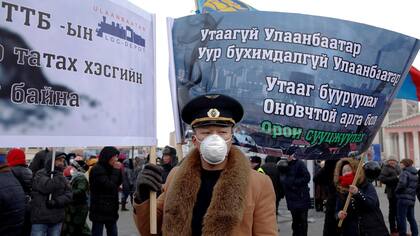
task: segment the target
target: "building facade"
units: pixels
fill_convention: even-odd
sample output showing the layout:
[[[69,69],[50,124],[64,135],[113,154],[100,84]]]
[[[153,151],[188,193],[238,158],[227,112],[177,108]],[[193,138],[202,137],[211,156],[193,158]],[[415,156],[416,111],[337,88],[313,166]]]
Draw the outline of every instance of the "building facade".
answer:
[[[393,157],[399,160],[406,158],[411,158],[414,162],[416,167],[420,168],[420,144],[419,140],[420,130],[420,121],[419,102],[397,99],[393,103],[383,123],[381,131],[377,134],[377,142],[381,144],[382,148],[382,159],[387,159]]]

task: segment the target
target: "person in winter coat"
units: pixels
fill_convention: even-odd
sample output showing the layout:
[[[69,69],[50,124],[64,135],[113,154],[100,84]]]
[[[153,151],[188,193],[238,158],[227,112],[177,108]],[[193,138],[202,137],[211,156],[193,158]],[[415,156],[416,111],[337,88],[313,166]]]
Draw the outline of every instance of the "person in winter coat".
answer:
[[[193,128],[194,135],[192,141],[195,147],[181,163],[171,171],[157,201],[157,225],[158,233],[164,235],[190,236],[195,235],[254,236],[278,236],[275,212],[275,193],[269,177],[251,169],[249,161],[241,151],[232,145],[233,126],[243,117],[243,109],[240,103],[230,97],[223,95],[203,95],[195,98],[185,105],[182,111],[182,119]],[[148,163],[140,174],[137,183],[134,214],[136,226],[142,236],[150,236],[149,221],[150,212],[149,195],[150,190],[157,191],[162,190],[162,168]]]
[[[84,170],[79,163],[76,167],[74,162],[70,162],[72,163],[69,173],[71,179],[70,183],[72,188],[73,198],[72,202],[66,207],[65,212],[65,222],[64,220],[61,236],[71,236],[75,235],[86,236],[91,235],[91,232],[86,222],[89,210],[88,207],[88,198],[89,184],[84,174]],[[66,176],[66,172],[64,175]]]
[[[399,179],[398,177],[400,173],[400,169],[397,160],[393,159],[389,159],[383,167],[379,176],[379,180],[386,185],[385,190],[387,197],[389,205],[389,209],[388,220],[389,221],[391,234],[398,233],[397,226],[397,200],[395,192]]]
[[[45,149],[40,151],[36,153],[34,157],[30,163],[29,167],[34,175],[35,175],[38,170],[44,169],[45,164],[48,159],[51,158],[52,154],[52,152],[47,148]]]
[[[414,162],[410,159],[404,159],[400,161],[400,165],[402,172],[399,177],[399,181],[395,190],[397,199],[397,209],[398,227],[399,235],[403,236],[407,235],[407,230],[406,219],[410,223],[411,235],[416,236],[418,235],[418,228],[414,214],[414,207],[416,200],[416,192],[418,181],[417,170],[412,166]]]
[[[115,147],[107,146],[102,149],[99,155],[99,162],[91,169],[89,177],[90,189],[90,212],[89,217],[92,222],[92,236],[102,235],[104,226],[106,229],[109,236],[114,236],[118,235],[117,225],[119,205],[118,190],[122,182],[121,164],[118,160],[119,152]]]
[[[319,183],[326,187],[327,193],[327,198],[325,206],[325,212],[323,232],[323,236],[335,236],[339,235],[338,228],[338,224],[336,210],[337,196],[337,192],[336,187],[334,183],[334,176],[336,164],[339,160],[326,160],[323,169],[322,167],[317,176]]]
[[[129,211],[126,207],[128,197],[130,197],[130,203],[133,204],[134,183],[135,181],[133,178],[133,168],[132,159],[125,159],[123,162],[124,169],[123,167],[122,172],[122,191],[123,195],[121,201],[121,211]],[[131,166],[130,164],[131,161]]]
[[[163,181],[166,182],[167,177],[172,169],[178,164],[178,159],[176,149],[170,146],[165,146],[162,152],[162,165],[163,171],[162,178],[163,176]]]
[[[6,150],[1,148],[0,153],[0,235],[14,236],[18,236],[22,235],[22,227],[24,226],[25,206],[25,194],[21,185],[15,176],[14,176],[6,162]]]
[[[264,163],[261,167],[265,174],[269,176],[272,182],[276,197],[276,216],[278,213],[278,208],[280,200],[284,197],[285,193],[280,181],[280,173],[278,168],[276,164],[279,160],[279,158],[274,156],[267,156],[265,160],[265,165]]]
[[[65,207],[72,202],[72,193],[70,185],[63,175],[63,172],[65,164],[65,153],[57,153],[55,157],[54,166],[54,171],[51,170],[53,160],[50,157],[45,164],[44,168],[36,172],[33,180],[32,193],[32,198],[30,203],[32,228],[31,233],[32,236],[44,235],[53,236],[57,236],[61,234],[61,229],[65,214]]]
[[[305,163],[301,160],[296,159],[294,156],[295,148],[291,147],[283,154],[287,157],[289,169],[283,177],[282,175],[282,182],[284,186],[287,206],[292,215],[292,224],[293,236],[306,236],[308,228],[308,210],[310,206],[310,199],[308,183],[310,182],[310,175],[306,167]]]
[[[23,230],[23,235],[29,235],[31,231],[30,212],[29,203],[32,187],[32,177],[33,179],[32,171],[27,167],[25,157],[25,153],[20,149],[14,148],[9,151],[7,155],[7,162],[11,170],[14,175],[19,181],[24,190],[26,199],[25,204],[25,220]]]
[[[337,162],[334,177],[334,182],[336,186],[338,195],[337,199],[336,208],[337,219],[343,219],[342,232],[342,236],[369,236],[373,235],[378,236],[387,236],[389,235],[380,209],[378,196],[374,187],[371,183],[366,180],[364,170],[362,169],[356,185],[352,185],[358,165],[359,161],[349,158],[344,158]],[[347,212],[342,211],[349,192],[352,193],[350,204]]]
[[[9,151],[7,155],[7,162],[9,167],[11,167],[11,170],[17,179],[18,179],[22,186],[26,195],[30,195],[32,186],[32,172],[28,167],[26,164],[25,155],[25,154],[22,150],[14,148]]]
[[[325,185],[320,177],[323,173],[323,169],[325,164],[325,161],[323,161],[318,164],[319,165],[315,165],[315,174],[313,179],[315,187],[314,202],[316,211],[323,211],[324,207],[325,200],[327,199],[327,185]]]

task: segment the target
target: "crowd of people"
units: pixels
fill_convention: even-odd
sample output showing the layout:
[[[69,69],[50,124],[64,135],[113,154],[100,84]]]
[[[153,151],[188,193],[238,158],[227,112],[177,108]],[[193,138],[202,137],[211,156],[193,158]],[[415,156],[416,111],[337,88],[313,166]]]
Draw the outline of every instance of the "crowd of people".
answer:
[[[0,154],[0,196],[2,204],[0,235],[102,235],[104,227],[109,235],[118,235],[117,224],[119,210],[126,211],[128,203],[134,204],[134,193],[137,185],[152,181],[147,176],[147,172],[159,176],[156,191],[163,193],[160,185],[166,182],[172,169],[179,164],[175,148],[168,146],[163,149],[160,167],[155,169],[139,158],[133,159],[119,159],[120,153],[115,147],[104,147],[97,158],[93,157],[87,160],[77,155],[57,152],[53,161],[51,151],[43,150],[36,155],[30,166],[26,165],[25,153],[20,149],[12,149],[5,153]],[[420,172],[413,167],[413,161],[409,159],[398,161],[393,158],[388,159],[379,170],[379,165],[364,164],[364,168],[356,184],[352,185],[358,164],[357,160],[350,158],[323,161],[317,170],[313,180],[315,184],[315,206],[317,210],[325,212],[324,235],[407,235],[407,220],[410,225],[411,235],[418,236],[418,227],[415,220],[414,207],[417,197],[420,202]],[[281,199],[285,198],[288,209],[292,216],[292,227],[293,235],[308,235],[308,211],[311,206],[309,191],[310,175],[304,161],[294,158],[294,148],[288,148],[281,157],[267,156],[264,161],[260,156],[249,156],[250,167],[261,175],[267,175],[271,181],[275,195],[273,212],[278,215],[278,206]],[[389,227],[386,226],[379,204],[378,196],[373,183],[376,179],[385,185],[385,191],[389,204],[388,219]],[[353,195],[347,212],[342,211],[349,191]],[[141,195],[148,195],[148,191],[137,194],[137,199],[141,203]],[[340,219],[344,219],[342,228],[338,228],[337,223]],[[91,229],[86,222],[88,216],[92,223]],[[208,172],[205,179],[216,178]],[[321,196],[321,200],[317,199],[317,195]]]
[[[0,235],[31,235],[35,236],[54,235],[73,235],[102,235],[104,226],[108,235],[118,235],[117,224],[119,210],[124,211],[130,210],[126,207],[129,198],[132,204],[136,179],[145,162],[142,158],[125,159],[115,147],[104,147],[98,156],[92,156],[87,159],[74,153],[56,152],[54,158],[52,150],[46,149],[38,152],[28,166],[26,160],[25,154],[23,150],[15,148],[8,150],[0,148]],[[88,216],[92,223],[90,228],[87,221]]]
[[[104,227],[109,236],[118,235],[117,223],[120,211],[132,210],[134,222],[141,236],[150,235],[150,198],[150,191],[157,191],[157,228],[160,235],[279,235],[277,220],[279,202],[284,198],[292,217],[293,236],[308,236],[308,211],[311,207],[310,191],[311,175],[304,161],[295,157],[297,147],[288,147],[281,156],[248,156],[232,145],[233,126],[242,118],[243,110],[237,101],[227,96],[213,96],[199,96],[186,105],[182,112],[182,119],[193,128],[192,142],[195,148],[179,162],[175,148],[167,146],[163,149],[161,159],[158,165],[148,163],[148,158],[125,158],[117,148],[110,146],[104,147],[97,156],[86,158],[74,153],[53,152],[47,149],[38,152],[27,167],[25,153],[20,149],[0,150],[0,235],[94,235],[103,235]],[[418,227],[416,223],[414,209],[416,198],[420,201],[420,171],[416,170],[412,160],[389,157],[382,165],[373,161],[363,161],[363,169],[357,173],[360,160],[353,158],[322,161],[315,169],[313,181],[315,186],[315,209],[325,212],[323,236],[407,235],[407,220],[412,236],[418,236]],[[389,204],[389,212],[381,212],[377,190],[373,184],[374,180],[385,184],[385,191]],[[350,194],[350,200],[347,211],[342,210]],[[389,226],[385,224],[384,214],[388,215]],[[338,227],[340,219],[344,223]]]

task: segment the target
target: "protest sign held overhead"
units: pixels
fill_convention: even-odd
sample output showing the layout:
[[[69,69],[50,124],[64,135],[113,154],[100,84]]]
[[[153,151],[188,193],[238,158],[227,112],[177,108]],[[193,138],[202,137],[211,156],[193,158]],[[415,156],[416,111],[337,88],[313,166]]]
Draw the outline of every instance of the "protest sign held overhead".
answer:
[[[0,9],[2,17],[0,21],[0,142],[2,146],[56,146],[121,145],[156,145],[155,102],[155,29],[154,16],[125,1],[96,1],[92,0],[60,1],[2,1]]]
[[[237,144],[262,153],[277,155],[290,147],[297,147],[297,157],[312,159],[338,158],[363,152],[369,147],[375,136],[398,89],[401,85],[420,46],[418,40],[405,35],[372,26],[330,18],[298,14],[265,12],[242,12],[240,13],[215,13],[183,17],[169,22],[171,33],[173,62],[171,83],[175,105],[174,110],[178,112],[192,98],[202,94],[219,93],[231,96],[241,102],[245,111],[244,119],[239,123],[234,139]],[[188,130],[187,126],[178,118],[178,138],[182,139]]]

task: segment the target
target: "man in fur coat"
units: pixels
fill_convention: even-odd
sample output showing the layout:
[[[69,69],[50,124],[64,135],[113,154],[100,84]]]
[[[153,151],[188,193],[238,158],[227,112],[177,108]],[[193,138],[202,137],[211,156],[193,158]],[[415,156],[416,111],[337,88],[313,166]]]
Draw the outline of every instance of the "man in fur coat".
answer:
[[[195,147],[183,161],[180,165],[172,170],[157,201],[157,211],[158,233],[162,235],[177,235],[181,236],[198,235],[221,235],[248,236],[253,235],[278,236],[275,209],[275,193],[269,177],[251,169],[249,162],[242,152],[232,145],[233,126],[240,121],[243,115],[243,109],[240,103],[232,98],[222,95],[207,95],[197,97],[189,102],[182,110],[182,120],[193,128],[194,134],[192,141]],[[154,165],[147,165],[137,180],[134,219],[141,236],[150,235],[149,226],[149,202],[148,198],[150,190],[161,191],[161,169]]]

